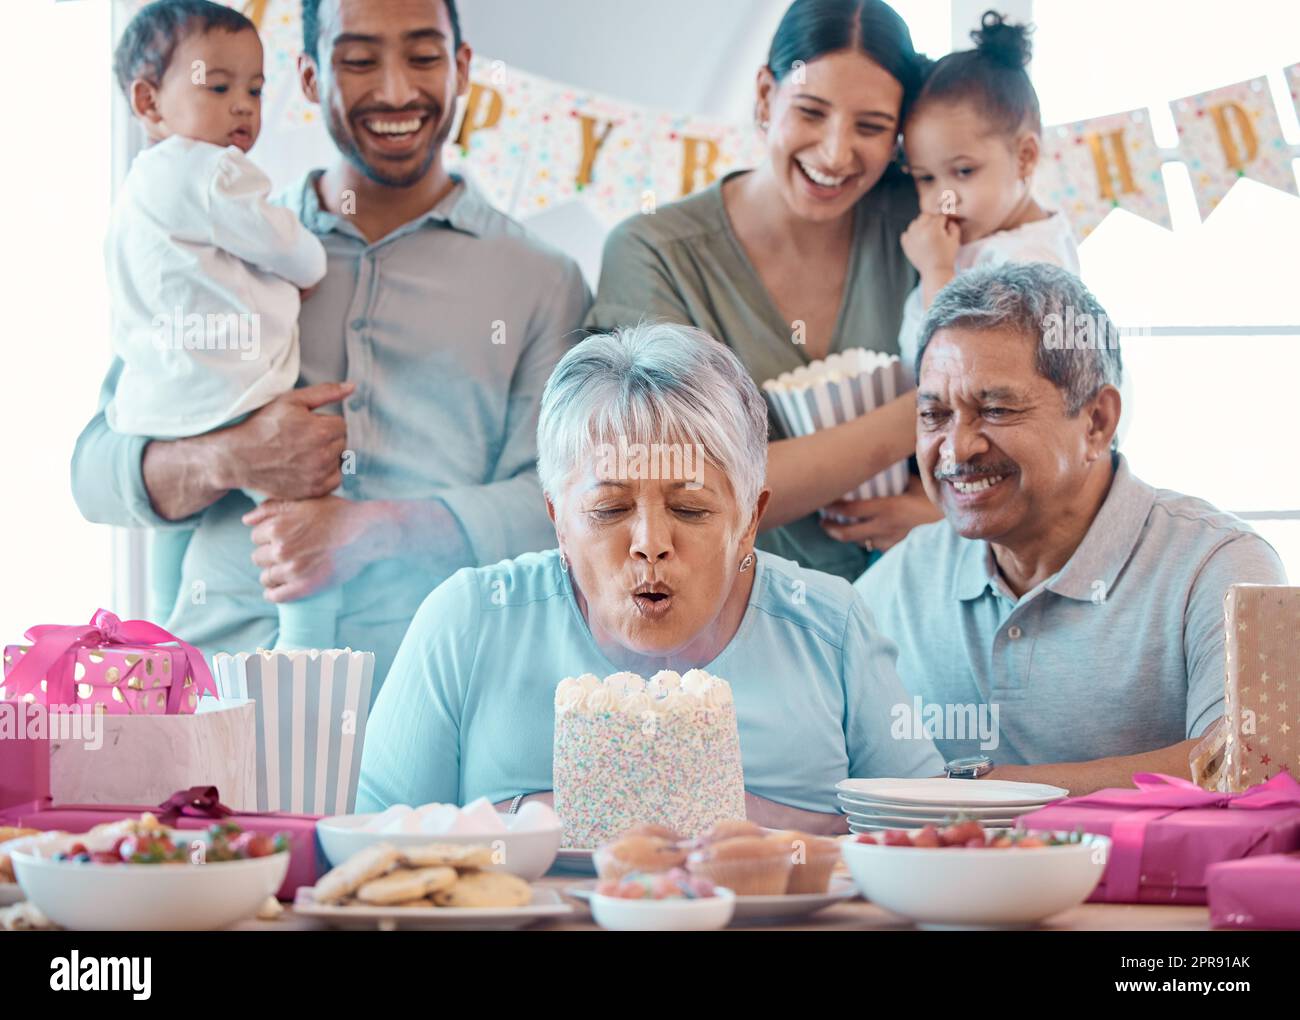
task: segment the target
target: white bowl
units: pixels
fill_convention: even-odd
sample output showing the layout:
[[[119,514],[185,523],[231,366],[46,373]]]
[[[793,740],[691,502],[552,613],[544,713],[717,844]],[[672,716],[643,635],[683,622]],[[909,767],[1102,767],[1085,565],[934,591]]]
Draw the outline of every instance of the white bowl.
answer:
[[[386,833],[363,831],[362,827],[376,815],[372,814],[355,814],[322,818],[317,823],[317,831],[326,856],[332,866],[337,866],[360,850],[374,843],[386,842],[399,849],[433,843],[463,844],[482,844],[492,847],[499,862],[486,869],[507,872],[531,882],[541,878],[555,861],[562,837],[562,826],[556,825],[550,828],[518,831],[510,831],[520,816],[499,815],[507,828],[506,832],[466,834]]]
[[[1102,877],[1111,844],[1109,837],[1085,834],[1080,844],[1035,848],[893,847],[842,840],[842,854],[857,887],[865,898],[923,927],[1029,926],[1085,901]]]
[[[138,931],[222,929],[254,915],[268,897],[273,896],[285,880],[291,855],[286,851],[258,858],[197,864],[107,864],[52,860],[27,849],[11,854],[17,880],[27,898],[54,923],[71,930]]]
[[[732,890],[722,887],[715,887],[713,896],[694,899],[679,898],[665,899],[629,899],[592,893],[589,902],[594,920],[604,928],[617,931],[708,931],[721,929],[729,923],[735,910],[736,898]]]

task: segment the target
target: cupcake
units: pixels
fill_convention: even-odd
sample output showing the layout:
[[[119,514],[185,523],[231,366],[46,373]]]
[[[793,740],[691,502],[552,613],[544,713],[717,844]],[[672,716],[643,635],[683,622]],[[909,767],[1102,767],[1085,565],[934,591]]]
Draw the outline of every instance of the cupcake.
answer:
[[[710,828],[696,838],[693,842],[694,847],[702,847],[724,840],[740,837],[761,837],[766,835],[767,831],[754,823],[744,820],[728,819],[718,821]]]
[[[593,857],[599,878],[603,880],[617,880],[633,872],[659,873],[683,866],[686,854],[667,840],[653,836],[635,835],[624,837],[614,842],[605,844],[597,849]]]
[[[768,834],[766,839],[782,848],[790,857],[792,864],[786,894],[827,893],[831,872],[840,857],[838,841],[793,830],[782,830]]]
[[[792,865],[791,854],[782,843],[759,836],[739,836],[711,843],[693,851],[688,858],[687,867],[692,874],[709,879],[716,885],[730,888],[737,896],[780,895],[785,893]]]

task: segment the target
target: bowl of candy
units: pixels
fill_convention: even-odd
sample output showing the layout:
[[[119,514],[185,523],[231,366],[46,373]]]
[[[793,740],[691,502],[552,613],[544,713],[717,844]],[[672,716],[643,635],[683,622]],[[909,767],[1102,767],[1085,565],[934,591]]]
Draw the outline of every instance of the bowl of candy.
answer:
[[[701,931],[722,929],[730,922],[735,908],[735,894],[729,889],[717,886],[680,868],[660,873],[634,872],[616,880],[603,880],[598,884],[589,901],[593,917],[598,924],[609,930],[628,931]]]
[[[55,924],[70,930],[206,930],[223,928],[253,915],[283,883],[289,864],[289,835],[245,832],[231,823],[218,823],[205,830],[175,830],[162,825],[149,813],[140,818],[98,826],[85,834],[71,834],[57,844],[15,851],[11,857],[17,881],[29,901]]]

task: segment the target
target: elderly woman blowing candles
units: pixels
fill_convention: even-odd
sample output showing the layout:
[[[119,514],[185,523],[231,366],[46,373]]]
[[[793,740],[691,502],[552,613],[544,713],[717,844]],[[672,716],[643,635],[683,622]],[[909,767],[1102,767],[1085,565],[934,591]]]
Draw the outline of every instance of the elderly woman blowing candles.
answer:
[[[372,714],[362,765],[359,810],[377,810],[394,803],[505,801],[521,794],[550,798],[555,687],[564,676],[701,668],[728,679],[734,692],[749,817],[763,825],[842,832],[833,786],[844,777],[935,775],[943,764],[931,740],[891,736],[891,708],[906,701],[894,669],[894,653],[848,582],[754,549],[754,538],[770,493],[765,486],[767,414],[759,391],[733,352],[696,329],[658,323],[590,337],[565,355],[545,387],[539,423],[539,471],[559,549],[456,572],[427,598],[413,621]]]

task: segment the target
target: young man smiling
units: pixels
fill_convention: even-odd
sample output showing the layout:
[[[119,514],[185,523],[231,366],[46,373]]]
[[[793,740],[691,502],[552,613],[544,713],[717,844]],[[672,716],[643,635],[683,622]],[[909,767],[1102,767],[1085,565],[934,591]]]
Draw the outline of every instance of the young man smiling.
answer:
[[[300,315],[303,385],[234,426],[191,439],[164,442],[112,433],[101,410],[113,393],[121,364],[111,366],[96,414],[78,441],[72,464],[74,496],[87,519],[124,526],[195,529],[169,628],[208,651],[268,647],[275,641],[275,603],[296,599],[330,585],[344,586],[338,643],[376,651],[376,677],[383,676],[422,597],[461,565],[486,564],[555,543],[535,473],[535,427],[542,388],[584,315],[590,297],[575,262],[535,241],[442,164],[442,147],[452,130],[457,98],[467,92],[471,50],[462,40],[454,0],[303,0],[304,50],[298,63],[301,88],[319,106],[340,158],[288,191],[285,201],[326,246],[330,270]],[[264,490],[274,497],[254,510],[240,489]],[[313,412],[342,402],[338,415]]]
[[[1069,310],[1101,323],[1105,312],[1076,276],[1041,262],[971,270],[942,289],[920,332],[917,455],[926,491],[947,519],[915,530],[856,583],[883,632],[899,645],[898,674],[908,691],[934,705],[998,705],[1000,734],[993,760],[975,769],[994,778],[1051,783],[1078,793],[1130,783],[1135,771],[1189,774],[1188,750],[1224,710],[1224,594],[1231,583],[1285,584],[1285,574],[1275,551],[1242,521],[1195,498],[1151,487],[1134,476],[1113,443],[1121,409],[1118,340],[1078,350],[1043,342],[1047,322]],[[979,755],[978,741],[938,733],[936,743],[946,759]]]

